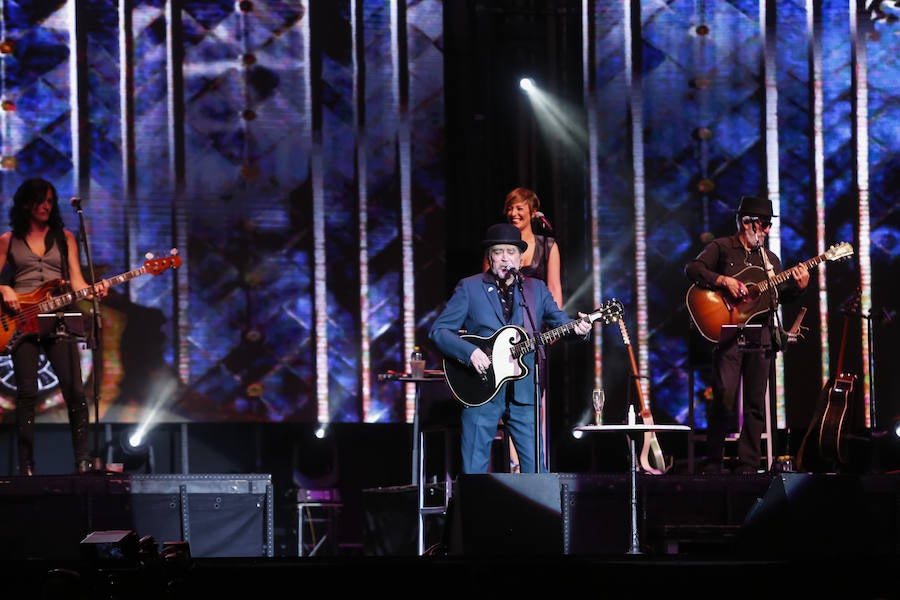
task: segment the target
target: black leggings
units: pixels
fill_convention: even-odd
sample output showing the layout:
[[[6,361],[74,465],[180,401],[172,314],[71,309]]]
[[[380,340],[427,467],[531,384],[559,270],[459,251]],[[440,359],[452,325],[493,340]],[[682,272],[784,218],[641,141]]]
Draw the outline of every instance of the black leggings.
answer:
[[[33,336],[21,340],[11,355],[16,387],[16,407],[18,458],[20,472],[27,465],[34,465],[34,433],[35,407],[39,392],[39,376],[38,371],[41,352],[46,356],[59,383],[59,389],[66,404],[76,464],[80,461],[89,459],[89,415],[83,387],[79,350],[76,341],[71,339],[50,338],[39,340]]]

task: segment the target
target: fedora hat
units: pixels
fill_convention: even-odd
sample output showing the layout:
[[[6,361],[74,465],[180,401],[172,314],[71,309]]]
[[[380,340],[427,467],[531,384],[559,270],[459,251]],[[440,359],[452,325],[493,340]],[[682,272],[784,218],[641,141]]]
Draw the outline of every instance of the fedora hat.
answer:
[[[509,223],[499,223],[488,227],[485,238],[482,242],[482,249],[486,250],[489,247],[500,244],[508,244],[516,246],[523,252],[527,249],[527,243],[522,240],[520,229]]]
[[[741,196],[740,203],[737,213],[741,215],[747,215],[765,217],[774,217],[773,212],[772,204],[771,200],[750,196]]]

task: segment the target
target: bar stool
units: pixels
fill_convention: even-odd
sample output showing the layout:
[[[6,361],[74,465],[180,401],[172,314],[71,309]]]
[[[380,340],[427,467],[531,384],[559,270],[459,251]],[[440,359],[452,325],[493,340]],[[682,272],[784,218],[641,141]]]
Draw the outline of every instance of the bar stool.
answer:
[[[418,555],[422,556],[426,554],[425,541],[426,517],[434,515],[447,515],[452,497],[453,475],[453,454],[455,447],[453,441],[458,435],[458,430],[448,427],[422,428],[419,433],[419,446],[417,488],[417,539]],[[443,479],[443,494],[439,496],[440,502],[436,504],[429,501],[428,486],[427,481],[429,477],[427,457],[428,438],[439,436],[443,445],[443,473],[431,476],[435,485],[439,476]]]

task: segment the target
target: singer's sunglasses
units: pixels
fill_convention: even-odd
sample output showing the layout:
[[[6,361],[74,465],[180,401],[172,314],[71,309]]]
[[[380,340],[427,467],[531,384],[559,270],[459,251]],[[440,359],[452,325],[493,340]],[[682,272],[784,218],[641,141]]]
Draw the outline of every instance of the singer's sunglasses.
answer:
[[[745,216],[741,218],[744,225],[748,225],[754,222],[758,223],[763,229],[768,229],[771,225],[771,220],[763,218]]]

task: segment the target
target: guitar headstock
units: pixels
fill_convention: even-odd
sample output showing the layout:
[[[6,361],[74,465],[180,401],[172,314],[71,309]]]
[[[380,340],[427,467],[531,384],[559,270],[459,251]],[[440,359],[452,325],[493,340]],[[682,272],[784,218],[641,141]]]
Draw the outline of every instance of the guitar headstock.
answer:
[[[852,245],[846,242],[841,242],[830,247],[825,253],[826,258],[831,261],[844,259],[854,255],[854,250]]]
[[[618,319],[624,313],[624,308],[621,302],[614,298],[604,302],[602,306],[586,316],[586,318],[592,323],[600,319],[605,324],[607,324]]]
[[[177,249],[172,249],[169,256],[165,257],[155,258],[146,260],[143,265],[146,271],[156,276],[170,268],[176,269],[181,266],[182,260],[178,253]]]

